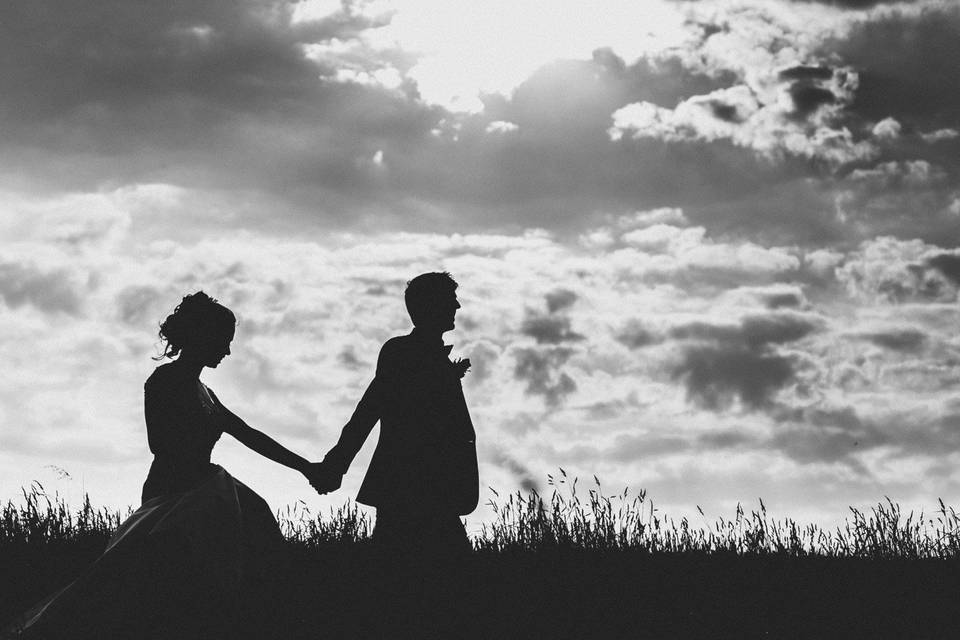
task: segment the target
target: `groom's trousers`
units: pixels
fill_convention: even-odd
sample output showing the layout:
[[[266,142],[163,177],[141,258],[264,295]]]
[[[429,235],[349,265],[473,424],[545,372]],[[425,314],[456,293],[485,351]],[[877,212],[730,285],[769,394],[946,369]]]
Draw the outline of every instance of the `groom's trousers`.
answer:
[[[459,516],[453,515],[378,508],[377,519],[372,538],[383,571],[384,585],[387,590],[381,603],[385,607],[384,618],[417,637],[455,637],[461,635],[456,631],[463,623],[467,591],[472,585],[471,545]]]

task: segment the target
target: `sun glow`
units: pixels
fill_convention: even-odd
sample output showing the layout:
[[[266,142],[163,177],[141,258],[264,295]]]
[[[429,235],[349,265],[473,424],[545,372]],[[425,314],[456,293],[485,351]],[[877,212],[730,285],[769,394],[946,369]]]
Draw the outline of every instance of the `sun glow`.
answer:
[[[366,31],[363,44],[377,51],[400,50],[414,54],[417,60],[404,74],[416,82],[422,99],[456,112],[477,112],[483,109],[482,95],[494,93],[508,95],[541,66],[559,59],[589,59],[594,50],[606,46],[629,62],[644,54],[679,46],[690,37],[684,14],[675,4],[656,0],[608,0],[600,3],[583,0],[490,0],[480,3],[469,0],[394,0],[386,2],[348,4],[338,10],[349,15],[384,20],[384,26]],[[296,6],[295,19],[315,19],[333,7],[333,2],[307,1]],[[322,56],[330,45],[321,44],[310,47],[312,57]]]

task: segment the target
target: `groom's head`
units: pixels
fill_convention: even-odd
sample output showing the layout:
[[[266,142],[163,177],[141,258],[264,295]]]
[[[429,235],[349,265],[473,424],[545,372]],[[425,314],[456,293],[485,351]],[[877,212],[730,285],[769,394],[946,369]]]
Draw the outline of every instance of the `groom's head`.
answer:
[[[456,309],[461,308],[456,295],[457,283],[448,272],[432,272],[419,275],[408,282],[405,292],[405,301],[408,312],[414,325],[419,328],[446,331],[453,329]]]

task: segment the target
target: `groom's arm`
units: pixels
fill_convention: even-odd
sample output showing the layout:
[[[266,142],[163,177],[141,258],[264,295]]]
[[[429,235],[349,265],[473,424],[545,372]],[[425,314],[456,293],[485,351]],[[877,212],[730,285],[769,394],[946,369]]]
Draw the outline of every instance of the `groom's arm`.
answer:
[[[380,418],[391,382],[395,378],[397,359],[393,356],[394,351],[389,342],[380,350],[375,377],[367,388],[350,419],[343,428],[338,442],[326,455],[323,462],[331,471],[344,475],[361,447]]]

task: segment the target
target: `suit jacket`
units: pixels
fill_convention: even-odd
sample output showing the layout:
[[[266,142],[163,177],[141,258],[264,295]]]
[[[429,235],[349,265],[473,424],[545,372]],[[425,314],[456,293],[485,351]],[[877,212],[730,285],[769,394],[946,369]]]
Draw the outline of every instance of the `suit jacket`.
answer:
[[[341,473],[345,472],[377,421],[381,424],[379,440],[357,498],[358,502],[380,508],[386,507],[440,513],[465,515],[473,511],[478,504],[479,488],[475,433],[464,398],[459,373],[447,357],[451,347],[427,341],[415,330],[408,335],[392,338],[384,344],[379,354],[375,377],[364,394],[351,418],[343,428],[339,441],[328,453],[323,461]]]

